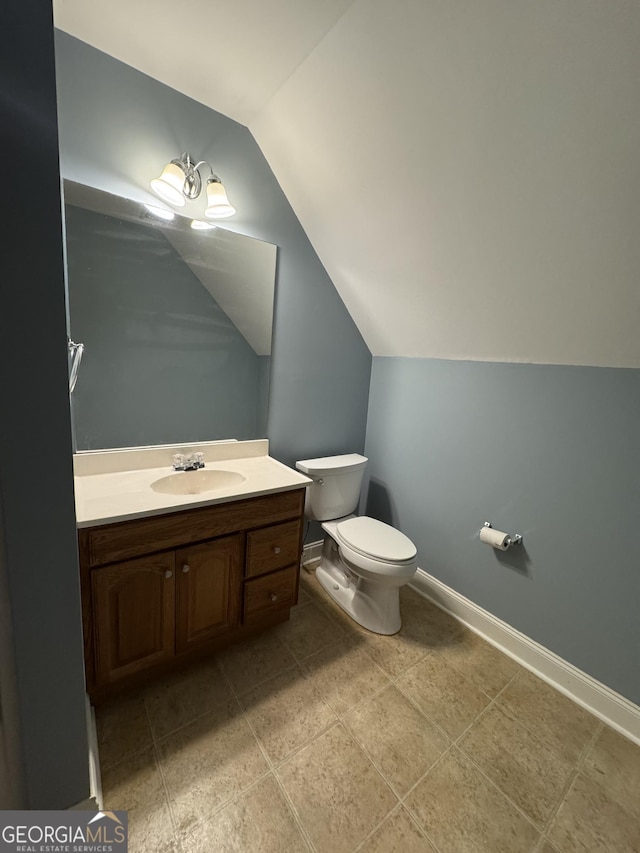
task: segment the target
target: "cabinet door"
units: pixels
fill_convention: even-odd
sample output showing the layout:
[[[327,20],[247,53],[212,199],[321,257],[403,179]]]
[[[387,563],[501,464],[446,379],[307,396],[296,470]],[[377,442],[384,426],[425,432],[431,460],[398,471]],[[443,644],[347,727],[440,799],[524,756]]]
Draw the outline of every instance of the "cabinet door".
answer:
[[[106,684],[161,662],[174,655],[175,609],[174,554],[172,552],[133,560],[94,570],[92,574],[92,589],[94,614],[97,678],[98,684]]]
[[[176,648],[179,652],[206,642],[235,627],[239,624],[242,589],[242,535],[236,534],[182,549],[176,552],[177,603],[176,612]]]

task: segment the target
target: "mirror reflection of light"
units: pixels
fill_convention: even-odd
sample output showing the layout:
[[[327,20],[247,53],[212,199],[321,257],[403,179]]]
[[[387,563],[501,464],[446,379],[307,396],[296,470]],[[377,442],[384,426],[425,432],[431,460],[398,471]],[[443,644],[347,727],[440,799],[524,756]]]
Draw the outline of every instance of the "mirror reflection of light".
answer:
[[[211,230],[216,228],[217,226],[211,223],[208,223],[201,220],[191,220],[191,228],[195,230]]]
[[[145,208],[153,215],[164,220],[169,221],[173,220],[175,215],[174,212],[167,209],[148,204],[144,204]]]

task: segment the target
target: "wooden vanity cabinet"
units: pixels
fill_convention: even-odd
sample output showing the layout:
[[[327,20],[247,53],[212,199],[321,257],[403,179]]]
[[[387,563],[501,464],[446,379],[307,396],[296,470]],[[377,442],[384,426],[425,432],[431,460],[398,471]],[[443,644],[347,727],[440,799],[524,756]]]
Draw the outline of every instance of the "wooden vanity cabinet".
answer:
[[[302,543],[304,491],[299,490],[79,530],[79,541],[87,687],[94,702],[98,701],[124,686],[136,684],[151,675],[159,674],[197,655],[213,651],[286,619],[297,600]]]

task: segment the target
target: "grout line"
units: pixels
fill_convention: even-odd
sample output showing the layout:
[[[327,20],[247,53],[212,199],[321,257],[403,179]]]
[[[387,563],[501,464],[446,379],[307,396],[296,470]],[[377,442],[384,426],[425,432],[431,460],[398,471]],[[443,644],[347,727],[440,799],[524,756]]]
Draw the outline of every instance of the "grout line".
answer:
[[[152,730],[152,735],[153,741],[158,743],[181,732],[185,729],[217,710],[223,707],[237,702],[236,697],[232,695],[231,699],[228,698],[208,707],[207,710],[195,714],[195,716],[189,718],[186,722],[182,723],[169,731],[156,737]]]
[[[285,761],[274,762],[263,745],[236,690],[229,677],[223,673],[240,709],[241,713],[253,735],[265,760],[269,768],[269,774],[273,777],[281,792],[293,816],[294,822],[302,837],[312,853],[316,853],[316,849],[309,835],[300,818],[299,814],[280,779],[276,771],[277,767],[282,765]],[[296,663],[296,667],[300,673],[302,671]],[[281,672],[289,671],[292,668],[287,668]],[[278,677],[281,673],[279,673],[272,678]],[[267,684],[270,679],[262,683]],[[287,756],[287,759],[292,756]]]
[[[496,695],[492,700],[478,715],[474,720],[454,741],[454,746],[474,767],[485,779],[494,788],[502,794],[505,798],[534,828],[540,834],[543,830],[543,825],[538,825],[535,820],[524,811],[521,806],[512,799],[510,795],[501,788],[472,757],[462,748],[461,743],[463,739],[472,727],[493,707],[499,710],[502,710],[497,701],[502,694],[517,675],[517,672],[509,681]],[[539,741],[541,739],[536,736]]]
[[[316,853],[317,849],[302,820],[295,805],[275,768],[272,773],[274,779],[293,816],[294,822],[302,837],[312,853]]]
[[[146,696],[143,693],[142,700],[152,740],[152,746],[155,760],[159,773],[167,807],[168,808],[170,820],[176,841],[181,842],[182,833],[179,831],[165,775],[157,740],[155,736],[146,700]]]
[[[410,787],[402,798],[402,803],[410,812],[410,809],[406,802],[417,788],[431,772],[435,769],[437,765],[441,763],[446,756],[450,753],[453,748],[454,744],[450,741],[448,745],[442,753],[433,763],[428,770],[423,773],[414,784]]]
[[[415,790],[444,758],[455,749],[459,751],[465,759],[471,763],[487,782],[505,798],[528,823],[532,825],[537,832],[541,832],[540,827],[536,825],[532,818],[525,813],[484,771],[460,746],[462,740],[470,729],[495,705],[495,701],[502,691],[502,689],[457,737],[453,738],[445,732],[423,711],[413,701],[409,696],[405,697],[433,724],[443,732],[451,744],[435,762],[430,766],[407,792],[402,799],[403,805],[413,814],[408,806],[406,801]],[[423,829],[429,840],[433,843],[427,831]],[[504,685],[503,690],[509,685]]]
[[[402,809],[402,803],[399,801],[372,829],[361,842],[359,842],[353,850],[352,853],[357,853],[362,850],[367,843],[380,829],[383,825]]]
[[[355,746],[362,754],[365,759],[372,767],[379,777],[385,787],[389,789],[396,801],[393,807],[384,816],[373,829],[372,833],[376,832],[393,812],[397,808],[401,805],[402,799],[396,792],[394,788],[374,762],[370,758],[366,751],[362,748],[357,740],[341,720],[336,725],[340,725],[346,734],[352,741]]]
[[[266,750],[262,744],[247,713],[244,708],[237,690],[221,665],[221,669],[240,713],[252,734],[265,761],[269,770],[273,770],[273,764]],[[282,671],[289,671],[289,667]],[[268,680],[262,683],[267,684]]]
[[[553,824],[569,793],[574,784],[577,777],[585,763],[586,758],[595,742],[604,728],[605,724],[600,720],[592,735],[583,748],[573,771],[570,775],[569,779],[563,790],[562,794],[558,802],[551,812],[549,817],[546,822],[543,829],[544,836],[546,837]]]
[[[540,824],[536,823],[535,819],[526,813],[521,806],[517,803],[492,779],[487,774],[483,768],[467,753],[459,747],[455,746],[461,754],[484,778],[489,784],[493,788],[499,792],[507,801],[534,829],[537,833],[542,834],[544,824]]]
[[[159,738],[155,737],[145,700],[145,707],[151,730],[154,746],[158,758],[163,784],[169,803],[170,814],[177,838],[181,841],[186,840],[196,830],[201,827],[226,807],[235,801],[268,775],[270,771],[268,756],[264,755],[264,751],[252,728],[251,730],[258,746],[267,763],[267,769],[249,784],[242,788],[234,795],[222,801],[208,813],[198,816],[193,824],[183,831],[178,828],[168,791],[168,787],[160,759],[158,746],[160,741],[170,737],[223,706],[235,705],[235,711],[244,716],[244,712],[233,685],[220,664],[219,673],[226,682],[231,694],[231,699],[224,700],[193,718],[187,723]]]

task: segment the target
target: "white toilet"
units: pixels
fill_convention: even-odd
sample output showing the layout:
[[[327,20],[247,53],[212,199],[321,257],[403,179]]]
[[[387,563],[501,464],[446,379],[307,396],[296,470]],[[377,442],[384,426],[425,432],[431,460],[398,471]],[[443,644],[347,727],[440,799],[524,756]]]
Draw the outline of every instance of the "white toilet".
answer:
[[[319,582],[340,607],[362,626],[375,633],[390,635],[400,631],[399,588],[409,582],[416,572],[417,549],[409,538],[391,526],[366,516],[357,517],[352,514],[359,502],[361,485],[367,458],[357,453],[297,461],[295,466],[314,481],[306,490],[305,513],[308,518],[322,522],[323,530],[328,534],[324,541],[321,562],[315,573]]]

